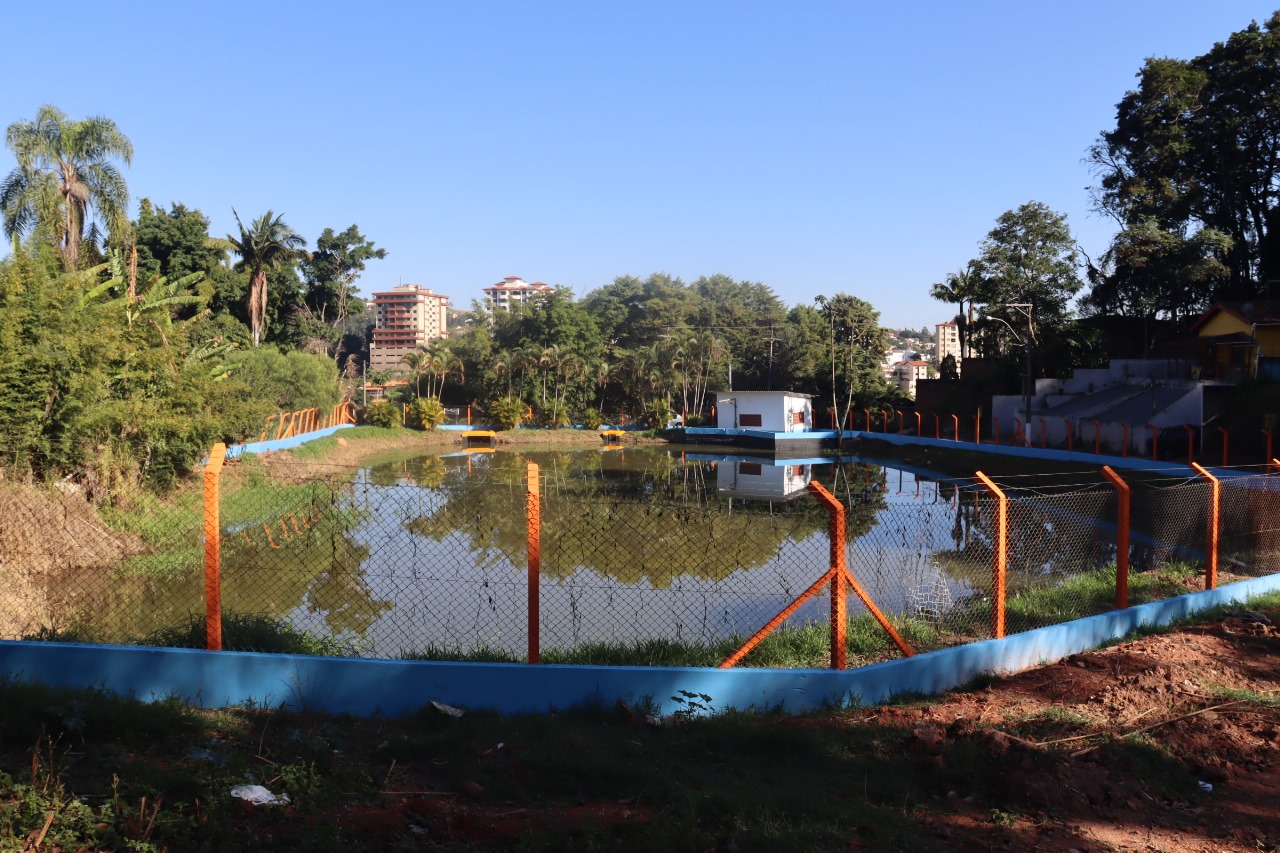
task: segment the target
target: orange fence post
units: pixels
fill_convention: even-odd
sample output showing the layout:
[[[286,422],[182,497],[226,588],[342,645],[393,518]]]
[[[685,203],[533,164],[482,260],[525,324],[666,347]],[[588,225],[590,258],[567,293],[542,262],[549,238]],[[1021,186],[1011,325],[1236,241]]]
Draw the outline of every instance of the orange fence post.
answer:
[[[210,651],[220,651],[222,647],[222,634],[220,584],[220,474],[225,459],[226,445],[220,441],[211,448],[204,476],[204,519],[206,647]]]
[[[265,441],[267,433],[270,429],[272,421],[277,419],[279,416],[273,414],[267,418],[262,432],[259,439],[260,442]]]
[[[1217,428],[1222,435],[1222,467],[1229,467],[1228,455],[1229,453],[1229,435],[1227,430],[1225,427],[1219,426]]]
[[[1205,590],[1216,588],[1218,561],[1220,493],[1220,481],[1199,464],[1193,462],[1189,464],[1197,474],[1211,483],[1211,491],[1207,537],[1206,553]]]
[[[469,403],[466,408],[467,418],[467,425],[468,427],[472,426],[472,407]]]
[[[917,437],[922,437],[922,414],[917,410],[915,414],[917,422]]]
[[[883,432],[888,433],[889,429],[889,410],[881,410],[882,420],[882,424]]]
[[[959,442],[959,420],[957,414],[953,413],[951,417],[952,417],[953,421],[953,428],[954,432],[953,437],[955,441]]]
[[[1266,449],[1265,453],[1266,465],[1266,473],[1270,474],[1272,469],[1273,453],[1273,439],[1271,430],[1264,428],[1260,431],[1266,436]]]
[[[980,423],[981,414],[979,410],[975,417],[975,444],[981,444]]]
[[[940,417],[937,412],[933,413],[935,420],[935,437],[937,440],[941,440]]]
[[[1023,428],[1021,419],[1014,417],[1014,431],[1011,439],[1011,443],[1015,443],[1020,437],[1025,445],[1026,440],[1023,434]]]
[[[528,664],[540,664],[540,491],[539,466],[531,461],[527,467],[527,485],[526,496],[527,518],[528,568],[528,603],[527,612],[528,628]]]
[[[833,669],[844,669],[847,662],[847,601],[844,587],[847,583],[905,656],[913,656],[915,652],[898,633],[847,568],[845,541],[845,512],[843,504],[817,481],[810,481],[808,488],[829,512],[829,558],[830,566],[826,572],[718,666],[723,669],[730,668],[742,659],[766,637],[827,584],[831,583],[831,657]]]
[[[979,471],[974,474],[984,488],[997,498],[996,520],[994,533],[995,549],[993,561],[993,581],[992,598],[993,602],[992,623],[993,636],[998,639],[1005,636],[1005,615],[1007,568],[1007,541],[1008,537],[1007,498],[1001,489],[983,472]]]
[[[904,415],[902,410],[894,410],[898,416],[899,429],[899,433],[902,433],[904,429]]]
[[[1194,428],[1188,424],[1184,424],[1188,437],[1188,464],[1189,466],[1194,464]]]
[[[1103,475],[1116,488],[1118,496],[1116,581],[1115,609],[1123,609],[1128,607],[1129,543],[1131,511],[1131,498],[1130,489],[1126,482],[1109,466],[1103,466],[1102,471]]]
[[[830,637],[831,669],[844,670],[847,662],[847,601],[842,576],[847,573],[846,562],[845,515],[844,506],[818,483],[810,482],[811,490],[829,511],[829,568],[833,574],[830,591]]]
[[[870,412],[869,408],[864,408],[864,412],[866,424],[866,430],[869,434],[872,430],[871,423]]]

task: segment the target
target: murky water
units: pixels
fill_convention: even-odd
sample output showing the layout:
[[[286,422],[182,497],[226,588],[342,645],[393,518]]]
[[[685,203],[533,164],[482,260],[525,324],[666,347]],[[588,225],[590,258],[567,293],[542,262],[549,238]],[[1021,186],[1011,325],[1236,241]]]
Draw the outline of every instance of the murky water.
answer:
[[[708,642],[753,632],[826,573],[829,566],[828,512],[805,487],[814,479],[834,490],[846,506],[849,567],[875,603],[890,613],[913,612],[937,616],[972,592],[963,572],[948,574],[936,553],[955,549],[956,496],[949,486],[857,460],[792,460],[688,454],[648,448],[601,452],[464,454],[424,457],[362,470],[341,499],[340,510],[355,520],[346,530],[330,532],[333,553],[365,555],[358,565],[320,573],[288,615],[296,624],[356,640],[371,655],[394,655],[433,647],[525,649],[529,595],[525,483],[529,461],[538,463],[542,483],[540,621],[543,648],[650,639]],[[816,595],[792,619],[825,620],[827,596]]]

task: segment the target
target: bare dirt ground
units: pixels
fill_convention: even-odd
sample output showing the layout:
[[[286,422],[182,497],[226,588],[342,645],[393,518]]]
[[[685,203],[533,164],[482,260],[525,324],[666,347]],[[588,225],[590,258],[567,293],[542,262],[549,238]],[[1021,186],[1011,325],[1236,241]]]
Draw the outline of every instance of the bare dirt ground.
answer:
[[[1280,635],[1275,625],[1280,608],[1269,609],[1270,625],[1244,612],[1201,625],[1084,654],[924,706],[870,709],[813,724],[902,726],[912,733],[901,747],[905,752],[930,756],[938,772],[937,790],[922,792],[927,806],[916,814],[935,829],[939,849],[1174,851],[1280,851]],[[994,782],[986,790],[950,773],[945,756],[973,745],[991,761]]]

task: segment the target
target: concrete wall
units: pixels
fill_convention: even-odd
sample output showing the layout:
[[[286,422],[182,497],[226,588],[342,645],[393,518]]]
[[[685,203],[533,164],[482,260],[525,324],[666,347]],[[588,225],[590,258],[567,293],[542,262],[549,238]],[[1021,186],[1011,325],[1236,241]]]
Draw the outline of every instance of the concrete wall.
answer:
[[[717,708],[780,708],[788,712],[811,711],[833,703],[874,704],[904,693],[935,694],[964,685],[983,674],[1010,674],[1100,646],[1146,625],[1164,625],[1215,605],[1247,602],[1250,597],[1280,589],[1280,575],[1273,575],[1015,635],[846,671],[525,665],[373,660],[54,643],[0,641],[0,672],[7,677],[69,687],[94,687],[145,701],[175,696],[201,708],[248,704],[364,716],[410,714],[434,699],[464,709],[490,709],[505,713],[542,713],[584,704],[653,701],[667,714],[680,708],[672,699],[682,691],[708,694]]]

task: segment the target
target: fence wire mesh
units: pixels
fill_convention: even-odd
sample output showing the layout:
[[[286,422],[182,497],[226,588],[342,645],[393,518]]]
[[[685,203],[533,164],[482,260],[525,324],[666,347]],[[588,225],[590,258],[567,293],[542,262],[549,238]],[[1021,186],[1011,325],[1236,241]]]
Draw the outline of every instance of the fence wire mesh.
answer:
[[[767,624],[777,629],[742,661],[747,665],[825,666],[829,661],[830,584],[812,589],[831,569],[831,513],[805,486],[818,479],[844,507],[845,562],[854,587],[848,598],[847,648],[851,666],[901,655],[871,610],[878,610],[916,652],[990,638],[997,630],[998,497],[973,482],[935,482],[859,462],[816,464],[684,459],[655,450],[638,474],[616,454],[549,454],[539,457],[538,496],[530,502],[528,459],[512,453],[460,453],[364,467],[341,467],[279,455],[229,460],[223,470],[219,511],[224,649],[395,657],[524,661],[533,642],[543,662],[718,665]],[[206,600],[201,477],[160,494],[137,483],[115,483],[91,502],[80,485],[8,478],[0,483],[0,635],[203,647]],[[1004,628],[1010,634],[1110,610],[1116,604],[1118,492],[1107,483],[1076,474],[1073,479],[1007,478]],[[1141,603],[1202,588],[1213,487],[1179,468],[1176,475],[1133,477],[1129,604]],[[1224,480],[1220,492],[1220,582],[1274,572],[1280,548],[1280,477],[1257,474]],[[537,548],[530,548],[530,506],[536,508]],[[530,590],[530,556],[536,556],[540,574]],[[773,619],[808,592],[814,592],[782,620]]]

